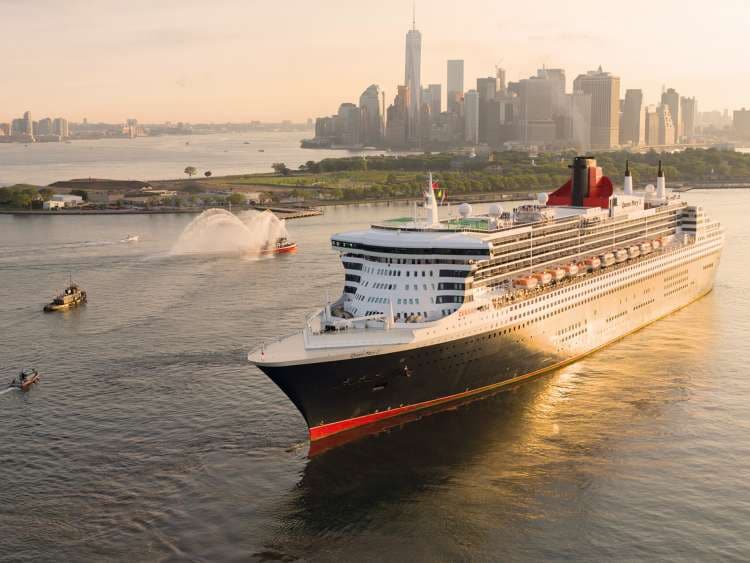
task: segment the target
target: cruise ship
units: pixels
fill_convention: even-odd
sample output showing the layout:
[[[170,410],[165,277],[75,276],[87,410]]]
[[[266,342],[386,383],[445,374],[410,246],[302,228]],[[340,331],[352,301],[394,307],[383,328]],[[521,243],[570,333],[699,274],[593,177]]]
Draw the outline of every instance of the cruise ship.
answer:
[[[660,162],[656,183],[636,192],[628,169],[621,190],[616,191],[593,157],[575,157],[570,178],[560,189],[508,211],[493,203],[486,214],[474,214],[467,203],[441,219],[431,175],[421,213],[372,225],[369,229],[337,234],[330,239],[344,266],[343,294],[308,317],[300,332],[263,345],[247,356],[288,396],[307,422],[311,441],[443,403],[459,401],[547,372],[576,360],[691,303],[712,289],[724,242],[723,228],[698,206],[691,206],[667,188]]]

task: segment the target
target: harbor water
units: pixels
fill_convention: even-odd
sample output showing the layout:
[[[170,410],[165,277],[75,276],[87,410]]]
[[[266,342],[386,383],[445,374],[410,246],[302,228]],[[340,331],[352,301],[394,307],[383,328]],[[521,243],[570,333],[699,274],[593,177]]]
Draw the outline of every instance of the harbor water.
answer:
[[[746,560],[750,554],[750,379],[747,366],[750,359],[750,231],[746,228],[750,190],[714,190],[683,194],[722,222],[728,238],[714,291],[699,301],[567,367],[479,401],[437,412],[310,457],[304,420],[285,396],[245,358],[249,349],[300,328],[306,314],[343,289],[343,270],[328,241],[333,232],[364,227],[373,220],[410,214],[408,206],[379,204],[331,207],[322,216],[288,222],[289,237],[299,243],[298,254],[259,259],[198,244],[196,253],[174,251],[193,215],[94,216],[0,216],[0,374],[10,381],[23,366],[37,367],[43,379],[31,391],[0,394],[0,561],[461,560]],[[88,305],[66,313],[43,314],[42,307],[71,275],[88,293]],[[120,242],[128,234],[139,234],[138,243]],[[190,229],[211,238],[211,229]]]

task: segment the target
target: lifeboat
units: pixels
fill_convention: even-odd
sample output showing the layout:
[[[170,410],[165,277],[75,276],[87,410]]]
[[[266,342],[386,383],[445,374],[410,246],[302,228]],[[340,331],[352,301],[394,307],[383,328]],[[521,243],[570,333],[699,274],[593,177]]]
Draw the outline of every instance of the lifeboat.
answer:
[[[513,280],[514,287],[522,289],[533,289],[538,285],[538,281],[536,277],[530,276],[524,276]]]
[[[584,260],[584,266],[590,271],[595,271],[601,267],[602,261],[599,257],[589,257]]]
[[[552,274],[546,270],[545,272],[541,272],[532,274],[538,281],[541,285],[545,285],[551,283],[552,279]]]
[[[610,252],[611,253],[606,253],[601,256],[601,261],[602,267],[608,267],[616,263],[617,261],[615,254]]]
[[[628,252],[628,254],[629,258],[633,259],[639,257],[641,254],[639,247],[634,245],[634,246],[629,247]]]
[[[616,263],[620,263],[624,262],[628,259],[629,255],[627,250],[625,249],[621,249],[616,251],[615,256],[615,261]]]
[[[560,281],[565,278],[565,277],[567,273],[567,265],[566,267],[558,268],[554,268],[551,272],[554,281]],[[576,270],[577,272],[577,267]]]
[[[658,239],[654,239],[656,240],[651,241],[651,245],[653,250],[657,250],[660,249],[661,245],[661,243]]]
[[[579,272],[579,266],[575,263],[571,263],[564,266],[563,265],[563,269],[565,273],[568,277],[575,277]]]
[[[646,255],[651,253],[652,251],[652,246],[650,242],[646,242],[639,245],[641,255]]]

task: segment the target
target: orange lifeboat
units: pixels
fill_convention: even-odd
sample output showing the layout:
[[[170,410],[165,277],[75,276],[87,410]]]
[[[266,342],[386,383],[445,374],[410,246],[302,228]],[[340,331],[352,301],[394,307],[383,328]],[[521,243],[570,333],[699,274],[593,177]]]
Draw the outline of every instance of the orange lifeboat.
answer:
[[[641,254],[639,247],[634,245],[634,246],[629,247],[628,252],[628,254],[629,258],[633,259],[639,257]]]
[[[657,250],[660,249],[661,245],[661,242],[658,240],[660,239],[656,239],[650,242],[653,250]]]
[[[565,273],[568,277],[575,277],[579,272],[579,266],[575,263],[571,263],[564,266],[563,265],[563,269]]]
[[[651,253],[652,251],[652,246],[650,242],[641,243],[639,247],[641,255],[646,255]]]
[[[546,271],[532,274],[538,281],[542,285],[550,284],[553,278],[552,273]]]
[[[627,250],[625,249],[621,249],[616,251],[615,256],[615,260],[617,263],[621,263],[626,261],[628,259],[629,255]]]
[[[533,289],[538,285],[538,281],[536,277],[530,276],[524,276],[513,280],[514,287],[521,289]]]
[[[567,266],[563,267],[557,268],[555,268],[551,271],[552,277],[555,282],[560,281],[565,278],[565,277],[567,273]],[[577,268],[576,266],[576,270],[577,272]]]
[[[616,263],[617,261],[615,254],[610,252],[611,253],[606,253],[601,256],[601,259],[602,267],[608,267]]]
[[[584,264],[587,269],[591,271],[595,271],[601,267],[602,261],[599,257],[589,257],[584,260]]]

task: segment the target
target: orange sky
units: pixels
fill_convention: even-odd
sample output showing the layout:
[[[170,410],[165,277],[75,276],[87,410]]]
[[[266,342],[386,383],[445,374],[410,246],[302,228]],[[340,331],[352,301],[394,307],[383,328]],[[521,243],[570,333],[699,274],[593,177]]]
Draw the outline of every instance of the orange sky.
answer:
[[[223,1],[155,0],[108,1],[0,0],[2,75],[0,83],[0,122],[30,110],[35,118],[62,115],[74,121],[121,121],[130,116],[143,121],[200,121],[297,120],[334,113],[341,101],[354,101],[370,83],[380,84],[391,101],[396,85],[404,80],[404,35],[411,23],[410,0]],[[505,66],[512,81],[530,75],[543,65],[566,68],[569,87],[575,75],[600,65],[621,77],[622,88],[644,88],[648,104],[656,102],[663,84],[698,98],[699,110],[750,107],[750,75],[745,55],[747,49],[746,26],[750,18],[750,2],[743,0],[716,0],[712,2],[635,0],[612,2],[601,0],[506,2],[499,0],[417,0],[417,27],[423,33],[422,83],[445,82],[445,59],[464,58],[467,90],[478,76],[493,75],[495,63]]]

